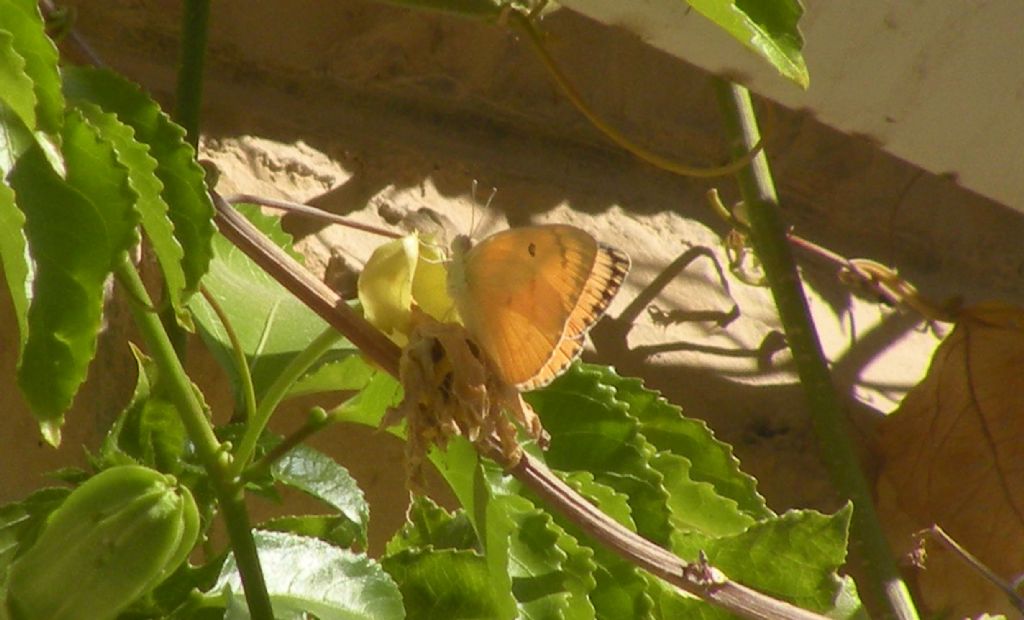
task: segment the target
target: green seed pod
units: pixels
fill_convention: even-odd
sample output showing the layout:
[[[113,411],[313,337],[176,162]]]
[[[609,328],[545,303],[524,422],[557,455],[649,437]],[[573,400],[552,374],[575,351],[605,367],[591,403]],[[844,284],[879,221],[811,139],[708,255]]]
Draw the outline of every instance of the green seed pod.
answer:
[[[170,476],[142,466],[128,465],[104,470],[75,489],[51,515],[35,544],[11,565],[8,579],[7,606],[12,620],[99,620],[111,618],[161,581],[183,561],[195,543],[199,529],[198,511],[191,493]]]

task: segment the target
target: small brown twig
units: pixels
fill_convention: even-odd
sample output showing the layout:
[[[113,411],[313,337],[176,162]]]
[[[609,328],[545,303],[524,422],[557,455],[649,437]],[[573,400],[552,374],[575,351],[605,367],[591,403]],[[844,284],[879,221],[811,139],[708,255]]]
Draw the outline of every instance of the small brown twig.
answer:
[[[933,525],[929,528],[921,531],[915,535],[923,542],[924,537],[931,537],[954,554],[970,568],[1005,594],[1012,605],[1024,614],[1024,597],[1016,589],[1013,584],[1009,583],[998,575],[990,568],[961,545],[938,525]]]

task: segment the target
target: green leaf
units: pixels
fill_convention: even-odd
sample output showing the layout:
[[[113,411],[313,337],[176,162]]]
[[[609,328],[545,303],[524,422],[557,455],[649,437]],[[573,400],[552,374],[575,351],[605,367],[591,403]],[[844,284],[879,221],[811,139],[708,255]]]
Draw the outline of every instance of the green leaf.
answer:
[[[174,226],[174,235],[181,247],[184,255],[182,266],[185,276],[185,295],[190,295],[198,289],[199,280],[207,272],[212,255],[211,241],[215,231],[212,204],[206,192],[203,170],[195,160],[195,151],[185,140],[185,132],[162,112],[156,103],[135,85],[110,71],[68,66],[63,69],[64,93],[73,104],[86,100],[117,116],[119,120],[133,129],[137,141],[149,146],[149,155],[157,161],[156,174],[163,186],[161,196],[170,209],[168,215]]]
[[[46,146],[43,140],[38,140],[24,123],[9,106],[0,101],[0,181],[6,181],[8,175],[24,152],[36,146]],[[57,169],[63,171],[63,163],[58,161]]]
[[[767,509],[764,498],[757,493],[754,478],[742,472],[730,446],[716,439],[703,421],[684,417],[679,407],[669,403],[656,392],[646,389],[639,379],[623,378],[607,367],[583,365],[583,367],[600,374],[600,382],[615,388],[615,398],[629,405],[629,414],[638,420],[640,431],[649,442],[660,451],[666,451],[689,460],[689,475],[691,479],[712,485],[716,493],[735,502],[743,512],[756,519],[771,517],[774,513]]]
[[[163,472],[179,475],[186,462],[189,443],[187,433],[173,402],[165,395],[158,368],[154,362],[129,342],[138,367],[136,387],[130,402],[108,432],[100,451],[96,466],[101,469],[118,464],[136,463],[146,465]]]
[[[736,503],[717,494],[711,484],[692,480],[690,475],[691,467],[689,460],[674,454],[660,453],[652,457],[652,465],[664,476],[666,487],[669,493],[669,506],[671,510],[674,537],[683,532],[697,532],[710,537],[729,535],[741,532],[754,523],[754,518],[739,511]]]
[[[360,545],[365,549],[369,516],[368,506],[362,491],[346,469],[327,456],[305,445],[299,445],[291,450],[282,458],[274,462],[271,469],[273,477],[284,484],[300,490],[332,506],[349,522],[352,534]]]
[[[301,536],[318,539],[340,548],[365,548],[365,530],[361,530],[345,517],[330,515],[297,515],[272,518],[259,524],[259,529],[278,532],[285,532]]]
[[[630,417],[627,405],[615,399],[615,389],[601,383],[601,372],[575,364],[571,369],[545,389],[530,393],[526,397],[540,416],[551,437],[550,445],[544,456],[550,468],[566,471],[582,470],[591,472],[596,480],[628,496],[633,518],[641,535],[658,544],[668,545],[671,531],[668,495],[664,487],[662,475],[647,462],[654,450],[640,433],[636,420]]]
[[[654,605],[648,591],[648,582],[642,571],[616,554],[595,543],[575,525],[556,516],[556,520],[572,536],[588,544],[592,550],[593,556],[595,586],[590,594],[590,599],[598,618],[632,618],[639,619],[650,618]],[[582,496],[596,505],[607,515],[628,529],[635,531],[627,496],[597,481],[587,472],[575,472],[565,476],[567,482]]]
[[[362,424],[369,426],[377,427],[388,408],[396,405],[400,402],[403,393],[401,384],[388,373],[377,371],[371,378],[364,388],[357,394],[340,405],[330,414],[338,420]]]
[[[128,187],[126,170],[117,162],[112,150],[77,114],[67,117],[63,134],[67,181],[54,172],[39,146],[28,150],[19,160],[9,179],[26,219],[25,232],[35,264],[32,300],[28,313],[28,335],[18,369],[18,381],[49,443],[58,444],[61,418],[83,380],[95,350],[103,302],[103,285],[113,266],[135,242],[134,192]]]
[[[804,11],[798,0],[687,0],[688,4],[723,29],[749,49],[760,55],[771,64],[784,76],[806,89],[809,84],[809,74],[801,52],[803,40],[798,28],[798,22]]]
[[[620,493],[608,486],[596,481],[591,473],[581,471],[563,474],[563,479],[579,494],[599,508],[605,514],[627,529],[636,532],[636,527],[632,518],[628,498],[625,494]]]
[[[33,130],[39,129],[50,134],[55,134],[59,131],[62,121],[64,106],[57,66],[58,56],[56,48],[45,33],[43,21],[36,2],[32,0],[0,0],[0,29],[12,34],[11,49],[24,60],[24,74],[32,81],[35,107],[33,122],[24,116],[26,126]]]
[[[61,504],[70,492],[69,488],[51,487],[37,490],[23,500],[0,507],[0,581],[3,581],[8,566],[12,560],[33,544],[43,527],[49,514]]]
[[[293,397],[335,391],[357,391],[366,388],[370,381],[379,372],[361,356],[351,355],[338,360],[324,362],[296,382],[288,392],[288,397]]]
[[[173,307],[181,317],[184,311],[183,299],[186,283],[182,264],[183,256],[182,247],[174,236],[174,226],[168,216],[169,207],[161,196],[163,185],[156,174],[158,167],[157,161],[150,156],[148,147],[135,139],[134,130],[120,121],[116,115],[105,112],[97,106],[85,100],[76,102],[76,107],[114,148],[119,162],[127,168],[131,186],[139,196],[136,206],[151,249],[161,268],[164,278],[163,289]]]
[[[96,210],[102,219],[110,251],[109,266],[111,271],[125,253],[138,243],[137,228],[139,221],[135,206],[139,196],[131,186],[128,169],[120,163],[114,147],[79,112],[70,112],[66,117],[62,136],[67,183],[79,191],[96,206]]]
[[[258,400],[288,363],[320,335],[327,327],[325,322],[221,235],[216,235],[213,245],[215,257],[203,283],[228,317],[249,362],[255,392]],[[190,304],[207,345],[238,387],[238,381],[230,342],[219,320],[204,299],[194,298]],[[290,249],[291,238],[280,230],[279,219],[261,214],[257,208],[249,205],[239,205],[239,210],[276,244]],[[326,359],[340,359],[356,351],[343,339],[331,349]]]
[[[594,618],[594,611],[587,596],[595,587],[592,552],[579,544],[546,513],[518,494],[518,483],[509,479],[495,466],[478,462],[476,454],[468,442],[458,439],[451,442],[444,454],[433,452],[430,457],[467,510],[481,541],[495,599],[501,612],[494,617],[553,618]]]
[[[29,264],[27,258],[27,243],[24,230],[25,217],[15,203],[15,193],[5,182],[0,182],[0,260],[13,308],[19,337],[19,350],[23,349],[28,333],[27,315],[29,302]]]
[[[0,29],[0,99],[30,128],[36,128],[36,117],[35,106],[37,102],[32,81],[25,73],[25,60],[14,47],[14,37],[10,32]]]
[[[393,580],[377,563],[366,556],[340,549],[319,540],[284,533],[258,531],[254,533],[260,561],[276,617],[286,617],[303,612],[313,613],[321,620],[398,620],[404,617],[401,593]],[[241,580],[233,556],[229,557],[211,594],[230,592],[243,608]]]
[[[479,546],[475,531],[465,512],[460,510],[453,514],[440,507],[429,498],[417,495],[413,498],[407,513],[406,522],[387,544],[386,555],[394,555],[406,549],[426,548],[462,550],[478,550]]]
[[[176,611],[189,611],[184,617],[193,620],[203,617],[195,610],[189,610],[189,604],[201,600],[201,596],[193,596],[194,592],[212,589],[218,577],[227,554],[223,552],[201,566],[193,567],[186,561],[154,590],[152,594],[132,607],[129,612],[120,615],[118,620],[139,620],[153,618],[164,618]],[[223,620],[223,612],[216,619]]]
[[[441,618],[453,620],[501,619],[500,606],[491,588],[485,560],[478,554],[471,551],[451,549],[432,549],[418,550],[408,549],[384,558],[382,562],[385,569],[397,582],[406,606],[408,620],[432,620]]]
[[[734,580],[774,597],[788,601],[800,607],[824,614],[839,606],[848,610],[850,593],[836,573],[845,561],[851,506],[847,506],[831,516],[808,510],[790,511],[779,517],[760,522],[740,534],[710,540],[694,535],[688,543],[685,535],[678,539],[674,551],[684,557],[694,557],[699,549],[704,549],[710,563]],[[662,599],[664,615],[670,617],[691,617],[695,603],[682,597]],[[708,610],[700,611],[701,617],[711,617]],[[714,617],[728,617],[721,613]]]

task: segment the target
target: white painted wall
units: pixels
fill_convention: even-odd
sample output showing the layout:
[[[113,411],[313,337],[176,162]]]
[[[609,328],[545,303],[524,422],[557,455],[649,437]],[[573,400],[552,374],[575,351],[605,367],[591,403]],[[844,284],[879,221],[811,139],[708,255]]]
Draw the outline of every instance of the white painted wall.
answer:
[[[754,91],[788,107],[809,109],[823,122],[842,131],[870,136],[889,152],[935,174],[953,173],[964,187],[1024,212],[1024,3],[1019,0],[905,0],[809,1],[801,24],[805,40],[804,53],[812,79],[806,92],[778,75],[775,70],[679,0],[563,0],[559,3],[601,22],[626,28],[654,46],[716,74],[739,76]]]

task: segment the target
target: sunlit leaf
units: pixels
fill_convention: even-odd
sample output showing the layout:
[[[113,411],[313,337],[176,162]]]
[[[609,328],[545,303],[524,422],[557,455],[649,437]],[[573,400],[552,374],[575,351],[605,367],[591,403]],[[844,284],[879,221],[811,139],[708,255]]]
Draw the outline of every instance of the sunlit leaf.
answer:
[[[76,106],[90,122],[115,149],[119,162],[128,169],[130,186],[139,194],[136,206],[150,247],[160,266],[164,277],[163,289],[173,307],[181,312],[186,282],[182,265],[183,251],[178,241],[174,236],[174,227],[168,216],[168,207],[161,195],[164,186],[156,175],[157,163],[149,154],[149,148],[135,140],[133,129],[119,120],[115,114],[105,112],[97,106],[87,101],[77,101]]]
[[[804,88],[809,85],[809,74],[801,52],[803,40],[798,28],[798,22],[803,13],[803,8],[798,0],[686,0],[688,4],[731,35],[747,48],[761,56],[771,64],[783,75]]]
[[[57,68],[58,53],[55,46],[46,34],[37,3],[32,0],[0,0],[0,29],[11,33],[10,48],[24,60],[24,75],[31,80],[35,102],[35,122],[26,121],[26,126],[33,130],[39,129],[50,134],[56,134],[61,126],[64,105]]]
[[[19,349],[23,346],[28,334],[27,318],[29,298],[29,264],[27,258],[27,242],[24,231],[25,216],[15,203],[15,196],[13,191],[6,183],[0,182],[0,266],[2,266],[14,312],[19,340]]]
[[[14,36],[8,31],[0,29],[0,99],[21,119],[28,128],[36,128],[36,117],[35,106],[37,101],[32,80],[25,74],[25,60],[14,47]],[[0,21],[0,28],[4,25]]]
[[[214,239],[215,257],[203,284],[227,316],[248,360],[256,395],[258,400],[286,366],[328,327],[325,322],[224,237],[218,234]],[[200,328],[200,333],[213,354],[228,373],[237,388],[239,382],[230,340],[219,319],[204,299],[194,298],[190,304]],[[279,219],[263,215],[252,205],[239,205],[239,210],[276,244],[290,250],[291,240],[279,227]],[[354,348],[345,341],[339,341],[323,361],[339,360],[354,353]],[[362,376],[362,370],[353,369]]]
[[[346,469],[327,456],[305,445],[298,445],[271,466],[273,478],[287,485],[298,489],[328,504],[350,523],[352,533],[359,545],[365,549],[369,511],[362,491]]]
[[[207,271],[212,255],[211,241],[215,230],[213,222],[213,207],[206,190],[203,171],[195,159],[195,151],[185,140],[185,130],[172,122],[156,103],[137,86],[110,71],[69,66],[62,69],[64,93],[73,104],[82,101],[92,102],[106,112],[115,114],[120,121],[133,129],[135,140],[149,146],[149,154],[157,163],[156,174],[163,187],[161,196],[169,208],[168,215],[174,226],[174,235],[183,250],[182,266],[185,276],[185,294],[191,294],[197,290],[199,280]]]
[[[399,620],[405,616],[401,595],[394,581],[375,561],[364,555],[343,550],[319,540],[278,532],[255,531],[254,536],[268,591],[277,617],[288,617],[303,612],[313,613],[321,620]],[[233,556],[229,556],[212,594],[229,591],[244,609],[242,584]]]
[[[113,151],[80,116],[71,113],[66,120],[63,135],[67,180],[60,177],[53,169],[38,146],[24,153],[9,178],[19,206],[26,216],[25,230],[35,267],[31,308],[28,312],[28,335],[18,369],[19,382],[48,442],[58,444],[61,419],[84,377],[95,350],[102,308],[104,281],[135,241],[136,216],[133,207],[136,196],[128,184],[126,170],[117,161]]]
[[[655,451],[641,434],[636,420],[630,417],[627,405],[615,399],[613,387],[600,384],[600,376],[597,371],[576,365],[545,389],[529,393],[527,399],[540,416],[551,437],[550,445],[544,456],[550,467],[562,471],[582,470],[591,472],[596,480],[629,497],[633,519],[640,534],[656,543],[668,545],[671,530],[668,497],[661,474],[648,464],[648,459]]]

